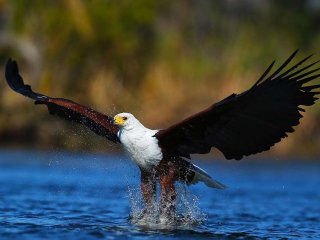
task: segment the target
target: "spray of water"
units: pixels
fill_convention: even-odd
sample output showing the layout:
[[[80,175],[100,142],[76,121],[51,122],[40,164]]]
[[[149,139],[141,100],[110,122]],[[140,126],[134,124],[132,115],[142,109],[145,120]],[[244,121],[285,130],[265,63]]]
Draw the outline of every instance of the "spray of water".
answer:
[[[187,187],[183,184],[176,184],[177,197],[176,208],[176,212],[173,216],[167,217],[163,217],[160,212],[159,207],[159,200],[156,204],[155,208],[148,210],[144,209],[142,195],[141,197],[140,188],[128,185],[128,193],[130,204],[131,210],[129,218],[132,224],[152,229],[183,229],[195,227],[205,221],[207,217],[205,213],[200,210],[199,204],[198,197],[190,192]]]

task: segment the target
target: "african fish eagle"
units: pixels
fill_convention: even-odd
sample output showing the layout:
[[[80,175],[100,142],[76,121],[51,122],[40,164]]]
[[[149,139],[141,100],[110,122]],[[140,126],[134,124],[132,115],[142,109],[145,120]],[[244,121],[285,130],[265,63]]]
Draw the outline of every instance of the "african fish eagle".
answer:
[[[270,65],[254,85],[246,91],[240,94],[233,94],[202,111],[191,116],[165,129],[157,130],[149,129],[130,113],[121,113],[113,117],[107,116],[92,109],[66,99],[50,97],[39,93],[33,92],[30,86],[25,84],[19,73],[17,62],[9,59],[6,66],[5,75],[8,85],[15,91],[34,100],[36,104],[42,104],[46,105],[50,113],[74,122],[81,123],[97,134],[115,143],[121,143],[130,156],[137,164],[141,171],[141,189],[146,209],[154,206],[156,195],[156,182],[160,180],[160,208],[164,215],[174,211],[176,194],[174,182],[180,181],[190,185],[201,181],[210,187],[221,189],[225,188],[224,185],[210,177],[205,171],[188,161],[191,154],[208,154],[213,146],[222,152],[226,159],[234,159],[239,160],[245,156],[268,150],[276,143],[280,141],[294,131],[293,127],[297,126],[304,110],[301,106],[309,106],[315,104],[320,85],[304,85],[320,76],[318,68],[311,68],[318,62],[306,63],[311,56],[306,57],[289,68],[288,65],[296,55],[296,50],[276,71],[270,73],[274,63]]]

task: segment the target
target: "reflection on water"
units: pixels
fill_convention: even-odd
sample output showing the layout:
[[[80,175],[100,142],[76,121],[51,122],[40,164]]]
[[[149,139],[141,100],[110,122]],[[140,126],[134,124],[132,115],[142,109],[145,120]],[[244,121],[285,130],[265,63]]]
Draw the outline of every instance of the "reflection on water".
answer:
[[[156,224],[140,224],[131,219],[141,211],[141,199],[139,188],[139,172],[135,165],[123,156],[109,156],[82,154],[18,152],[1,151],[0,159],[0,239],[59,239],[127,239],[144,239],[148,238],[169,239],[206,239],[210,238],[229,239],[299,238],[306,237],[320,240],[320,164],[315,162],[296,162],[276,163],[265,160],[221,161],[214,161],[210,163],[198,162],[200,166],[207,170],[214,178],[226,183],[229,188],[222,191],[210,189],[201,184],[187,188],[178,186],[179,196],[178,203],[179,215],[176,222],[167,227]]]

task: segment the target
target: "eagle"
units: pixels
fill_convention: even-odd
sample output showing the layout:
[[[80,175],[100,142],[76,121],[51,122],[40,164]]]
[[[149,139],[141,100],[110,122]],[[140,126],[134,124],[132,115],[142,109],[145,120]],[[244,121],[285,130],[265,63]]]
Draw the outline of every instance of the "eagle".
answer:
[[[225,185],[215,180],[205,171],[190,161],[192,154],[205,154],[210,152],[213,147],[220,150],[226,159],[232,159],[239,160],[246,156],[266,151],[294,131],[293,127],[298,125],[304,111],[303,106],[310,106],[314,104],[319,93],[320,85],[307,84],[320,76],[319,69],[312,67],[320,61],[308,62],[312,55],[306,57],[294,64],[290,64],[297,54],[297,50],[278,68],[272,72],[275,61],[269,66],[251,88],[239,94],[233,94],[197,113],[164,129],[153,130],[146,127],[133,115],[129,113],[120,113],[112,117],[67,99],[50,97],[33,91],[30,86],[25,84],[19,73],[17,62],[11,59],[7,61],[5,72],[6,81],[12,90],[34,100],[36,105],[46,105],[50,114],[56,115],[67,120],[82,124],[97,134],[116,144],[121,143],[124,149],[139,167],[141,174],[141,189],[145,209],[154,209],[156,201],[156,187],[158,181],[160,188],[160,200],[159,207],[161,215],[168,216],[175,212],[176,200],[175,182],[179,181],[188,185],[202,182],[209,187],[220,189],[225,189]]]

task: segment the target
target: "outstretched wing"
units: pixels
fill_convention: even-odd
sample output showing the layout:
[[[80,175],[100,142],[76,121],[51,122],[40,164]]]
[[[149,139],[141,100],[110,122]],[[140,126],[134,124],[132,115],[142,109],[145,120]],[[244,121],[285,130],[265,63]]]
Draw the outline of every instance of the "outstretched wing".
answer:
[[[227,159],[241,159],[242,157],[268,150],[276,143],[287,137],[287,133],[294,132],[293,126],[297,126],[302,115],[299,113],[305,110],[298,106],[309,106],[315,103],[317,94],[319,94],[320,85],[315,85],[303,86],[320,76],[319,71],[320,68],[311,69],[319,61],[308,64],[305,63],[311,56],[306,57],[296,64],[286,70],[285,69],[297,53],[296,50],[276,71],[267,77],[274,63],[272,63],[256,83],[248,90],[240,94],[233,94],[219,102],[200,112],[166,129],[161,130],[154,136],[158,138],[160,146],[165,153],[172,156],[182,156],[190,159],[190,154],[197,153],[206,153],[210,152],[211,148],[215,147],[221,151]]]
[[[5,74],[6,79],[9,86],[15,91],[23,95],[35,100],[35,104],[45,104],[47,107],[50,113],[74,122],[80,123],[84,125],[97,134],[101,136],[105,137],[109,140],[115,142],[119,142],[117,135],[118,128],[115,124],[114,126],[112,117],[102,114],[88,107],[86,107],[72,101],[66,99],[49,97],[32,91],[31,86],[24,84],[23,80],[19,73],[18,67],[16,61],[9,59],[6,65]]]

